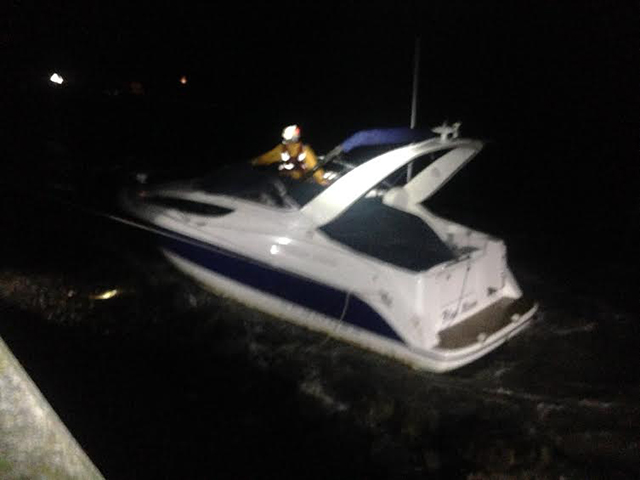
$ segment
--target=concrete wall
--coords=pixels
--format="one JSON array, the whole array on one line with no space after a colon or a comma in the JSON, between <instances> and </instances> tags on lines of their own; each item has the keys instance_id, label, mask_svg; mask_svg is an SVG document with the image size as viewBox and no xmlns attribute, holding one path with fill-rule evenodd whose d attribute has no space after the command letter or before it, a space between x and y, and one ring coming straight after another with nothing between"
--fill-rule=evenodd
<instances>
[{"instance_id":1,"label":"concrete wall","mask_svg":"<svg viewBox=\"0 0 640 480\"><path fill-rule=\"evenodd\" d=\"M73 437L1 338L0 339L0 478L5 480L30 479L46 480L61 479L80 479L84 480L103 479L103 477Z\"/></svg>"}]
</instances>

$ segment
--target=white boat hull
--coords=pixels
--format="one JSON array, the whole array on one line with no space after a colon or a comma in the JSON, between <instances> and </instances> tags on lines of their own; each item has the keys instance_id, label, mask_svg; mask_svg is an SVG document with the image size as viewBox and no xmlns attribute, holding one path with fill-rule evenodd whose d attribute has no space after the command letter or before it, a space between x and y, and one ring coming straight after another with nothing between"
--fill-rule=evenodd
<instances>
[{"instance_id":1,"label":"white boat hull","mask_svg":"<svg viewBox=\"0 0 640 480\"><path fill-rule=\"evenodd\" d=\"M196 280L206 288L276 317L309 329L327 334L333 337L353 344L357 346L397 360L414 368L441 373L458 368L470 363L495 349L527 327L538 309L536 305L520 317L517 321L478 342L464 348L446 350L441 348L421 349L377 335L366 330L283 299L229 278L188 260L163 248L164 255L180 270Z\"/></svg>"}]
</instances>

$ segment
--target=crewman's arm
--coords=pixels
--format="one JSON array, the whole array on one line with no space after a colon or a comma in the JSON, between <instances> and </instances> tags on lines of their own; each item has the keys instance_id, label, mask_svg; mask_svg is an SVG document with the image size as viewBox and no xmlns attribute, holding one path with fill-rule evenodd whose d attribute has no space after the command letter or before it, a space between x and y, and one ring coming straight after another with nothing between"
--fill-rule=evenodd
<instances>
[{"instance_id":1,"label":"crewman's arm","mask_svg":"<svg viewBox=\"0 0 640 480\"><path fill-rule=\"evenodd\" d=\"M254 166L260 166L269 165L281 161L281 150L282 148L280 144L271 150L251 160L251 164Z\"/></svg>"},{"instance_id":2,"label":"crewman's arm","mask_svg":"<svg viewBox=\"0 0 640 480\"><path fill-rule=\"evenodd\" d=\"M317 157L315 153L311 147L307 145L305 146L306 156L306 161L308 168L313 169L318 163ZM321 185L327 185L328 183L324 177L324 169L320 168L314 172L313 177L316 182Z\"/></svg>"}]
</instances>

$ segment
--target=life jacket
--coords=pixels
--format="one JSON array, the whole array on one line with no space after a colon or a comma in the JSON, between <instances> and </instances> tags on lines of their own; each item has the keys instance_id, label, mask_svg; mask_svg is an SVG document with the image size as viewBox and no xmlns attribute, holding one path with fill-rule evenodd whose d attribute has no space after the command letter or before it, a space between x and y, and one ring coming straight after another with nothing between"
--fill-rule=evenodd
<instances>
[{"instance_id":1,"label":"life jacket","mask_svg":"<svg viewBox=\"0 0 640 480\"><path fill-rule=\"evenodd\" d=\"M278 167L279 171L291 172L295 170L305 171L307 170L307 166L305 161L307 156L304 145L301 144L300 150L297 155L292 156L289 152L287 148L286 144L282 144L281 157L281 161Z\"/></svg>"}]
</instances>

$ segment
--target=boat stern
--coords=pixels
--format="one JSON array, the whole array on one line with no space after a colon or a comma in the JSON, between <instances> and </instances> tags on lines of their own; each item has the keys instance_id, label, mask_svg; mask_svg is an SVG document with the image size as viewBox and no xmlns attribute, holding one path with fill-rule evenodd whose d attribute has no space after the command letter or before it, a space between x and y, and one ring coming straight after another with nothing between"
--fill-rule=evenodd
<instances>
[{"instance_id":1,"label":"boat stern","mask_svg":"<svg viewBox=\"0 0 640 480\"><path fill-rule=\"evenodd\" d=\"M505 244L500 240L491 238L483 249L474 251L451 262L441 265L421 274L417 281L416 314L411 323L416 326L411 336L405 338L413 351L423 356L422 366L430 370L442 372L458 368L488 353L525 328L533 317L537 309L536 303L524 297L518 284L507 265Z\"/></svg>"}]
</instances>

